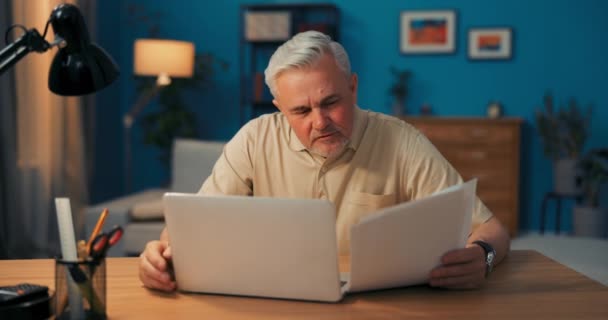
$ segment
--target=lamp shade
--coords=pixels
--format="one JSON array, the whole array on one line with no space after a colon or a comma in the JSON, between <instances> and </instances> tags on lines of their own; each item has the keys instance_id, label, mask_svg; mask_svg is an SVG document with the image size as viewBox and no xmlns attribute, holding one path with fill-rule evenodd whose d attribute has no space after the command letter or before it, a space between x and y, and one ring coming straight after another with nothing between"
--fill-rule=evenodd
<instances>
[{"instance_id":1,"label":"lamp shade","mask_svg":"<svg viewBox=\"0 0 608 320\"><path fill-rule=\"evenodd\" d=\"M193 43L189 42L171 40L149 39L137 39L134 45L134 72L136 75L149 76L157 76L161 74L165 74L172 77L180 77L187 78L193 76L194 68L195 47Z\"/></svg>"},{"instance_id":2,"label":"lamp shade","mask_svg":"<svg viewBox=\"0 0 608 320\"><path fill-rule=\"evenodd\" d=\"M54 57L50 68L48 84L50 90L56 94L70 96L88 94L102 89L110 84L118 77L119 73L117 65L105 51L96 45L90 42L88 31L83 18L77 7L69 4L63 4L56 7L51 14L50 21L55 34L64 40L65 44Z\"/></svg>"}]
</instances>

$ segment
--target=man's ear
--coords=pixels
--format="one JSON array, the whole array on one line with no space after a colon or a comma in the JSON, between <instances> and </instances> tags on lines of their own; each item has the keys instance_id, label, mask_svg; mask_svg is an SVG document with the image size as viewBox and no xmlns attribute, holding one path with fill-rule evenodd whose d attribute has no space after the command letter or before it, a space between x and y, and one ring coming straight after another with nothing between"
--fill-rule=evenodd
<instances>
[{"instance_id":1,"label":"man's ear","mask_svg":"<svg viewBox=\"0 0 608 320\"><path fill-rule=\"evenodd\" d=\"M358 86L358 76L356 73L352 73L351 75L350 88L352 93L356 95Z\"/></svg>"},{"instance_id":2,"label":"man's ear","mask_svg":"<svg viewBox=\"0 0 608 320\"><path fill-rule=\"evenodd\" d=\"M358 81L358 77L356 73L354 73L351 75L350 88L353 100L353 102L356 106L357 102L357 95Z\"/></svg>"},{"instance_id":3,"label":"man's ear","mask_svg":"<svg viewBox=\"0 0 608 320\"><path fill-rule=\"evenodd\" d=\"M275 107L280 111L281 109L277 100L275 99L273 99L272 102Z\"/></svg>"}]
</instances>

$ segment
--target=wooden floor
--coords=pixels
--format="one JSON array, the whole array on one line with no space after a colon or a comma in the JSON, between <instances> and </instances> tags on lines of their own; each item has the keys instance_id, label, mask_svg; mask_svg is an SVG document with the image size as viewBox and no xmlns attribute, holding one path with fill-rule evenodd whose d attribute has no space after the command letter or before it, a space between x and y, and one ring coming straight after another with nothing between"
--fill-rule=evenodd
<instances>
[{"instance_id":1,"label":"wooden floor","mask_svg":"<svg viewBox=\"0 0 608 320\"><path fill-rule=\"evenodd\" d=\"M590 278L608 286L608 239L575 237L566 235L557 235L551 234L539 235L537 232L520 236L512 240L511 249L524 250L528 249L535 250L585 275Z\"/></svg>"}]
</instances>

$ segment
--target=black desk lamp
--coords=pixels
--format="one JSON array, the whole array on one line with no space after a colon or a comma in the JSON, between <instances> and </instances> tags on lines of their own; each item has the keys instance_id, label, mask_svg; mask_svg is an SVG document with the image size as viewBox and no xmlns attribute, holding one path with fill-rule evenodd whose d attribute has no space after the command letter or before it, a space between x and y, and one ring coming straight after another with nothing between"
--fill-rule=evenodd
<instances>
[{"instance_id":1,"label":"black desk lamp","mask_svg":"<svg viewBox=\"0 0 608 320\"><path fill-rule=\"evenodd\" d=\"M90 41L88 31L82 15L76 6L68 4L60 4L53 10L45 27L43 36L35 29L26 30L23 26L12 26L4 37L7 43L8 32L15 27L23 28L25 34L2 50L0 54L0 76L9 68L26 55L33 51L41 53L45 52L54 46L58 45L59 49L52 62L49 73L48 85L50 90L58 95L69 96L85 95L102 89L109 85L118 77L119 73L117 65L105 51ZM52 43L48 43L45 39L49 24L51 24L56 38Z\"/></svg>"}]
</instances>

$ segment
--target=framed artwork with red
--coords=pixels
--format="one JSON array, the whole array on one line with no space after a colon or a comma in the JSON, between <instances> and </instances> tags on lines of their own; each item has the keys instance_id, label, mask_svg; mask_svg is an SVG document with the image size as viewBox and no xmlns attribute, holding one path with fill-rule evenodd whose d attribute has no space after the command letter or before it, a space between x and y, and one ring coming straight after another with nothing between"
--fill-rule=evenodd
<instances>
[{"instance_id":1,"label":"framed artwork with red","mask_svg":"<svg viewBox=\"0 0 608 320\"><path fill-rule=\"evenodd\" d=\"M455 52L455 45L456 13L452 10L435 10L431 11L405 11L401 12L400 27L400 47L401 53L408 54L449 54Z\"/></svg>"},{"instance_id":2,"label":"framed artwork with red","mask_svg":"<svg viewBox=\"0 0 608 320\"><path fill-rule=\"evenodd\" d=\"M468 55L469 59L478 60L504 60L511 59L513 47L513 31L509 28L471 28L468 32Z\"/></svg>"}]
</instances>

